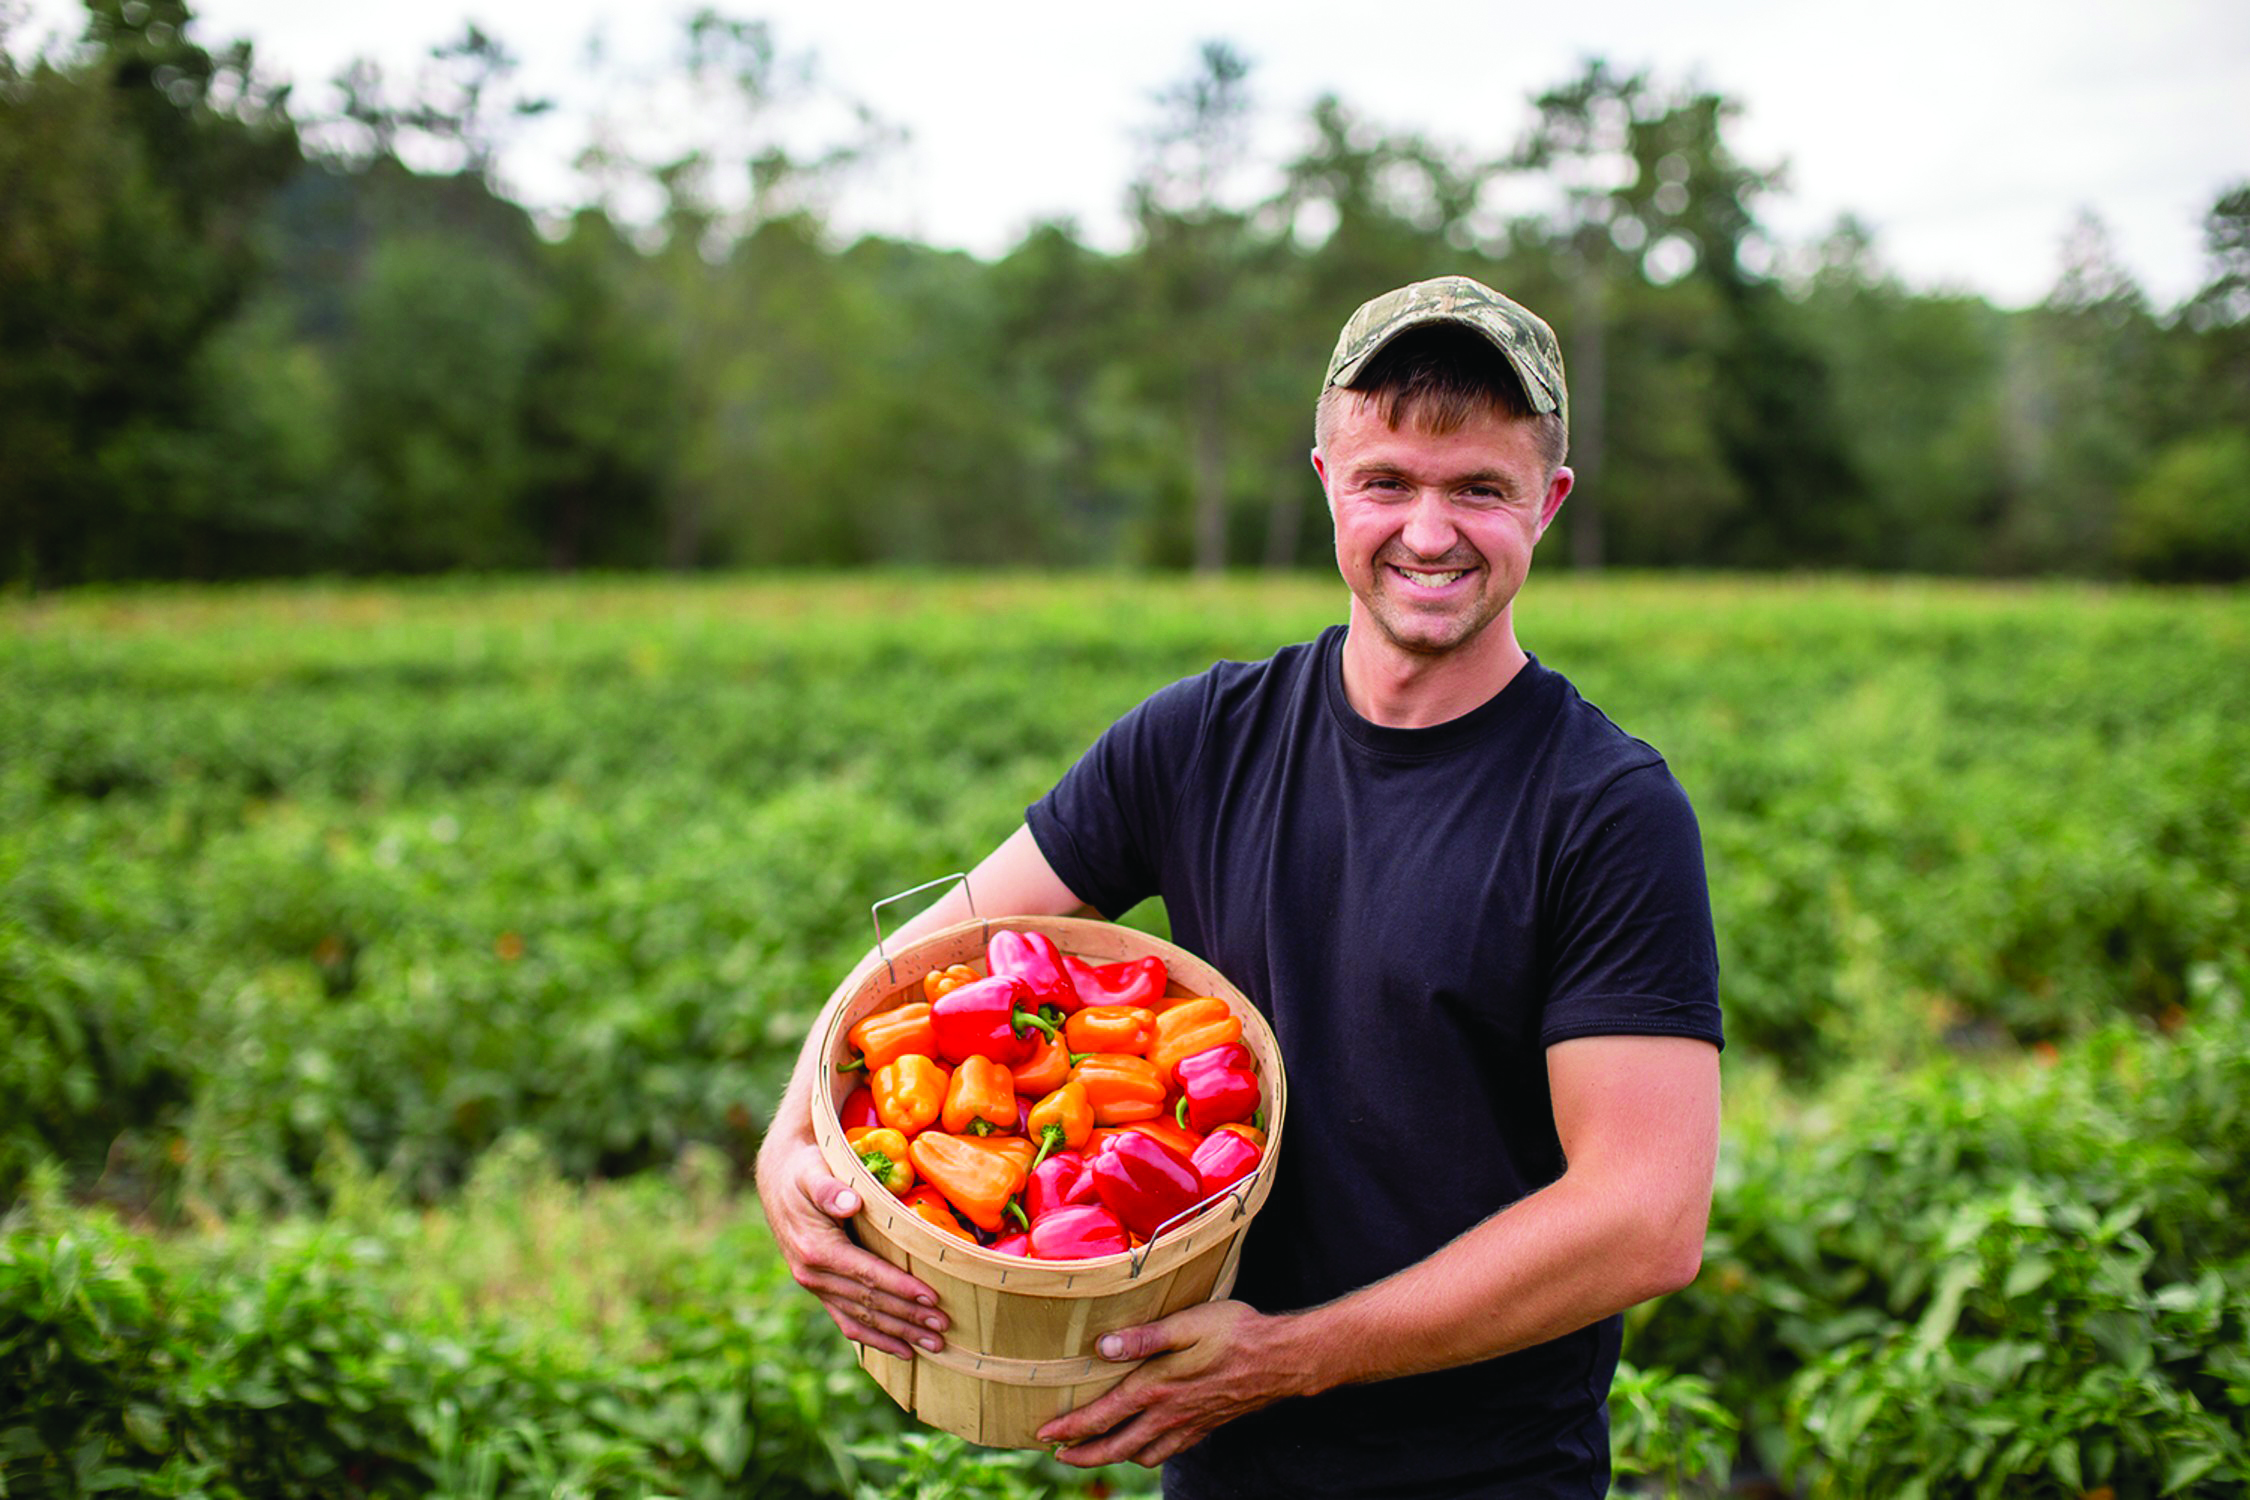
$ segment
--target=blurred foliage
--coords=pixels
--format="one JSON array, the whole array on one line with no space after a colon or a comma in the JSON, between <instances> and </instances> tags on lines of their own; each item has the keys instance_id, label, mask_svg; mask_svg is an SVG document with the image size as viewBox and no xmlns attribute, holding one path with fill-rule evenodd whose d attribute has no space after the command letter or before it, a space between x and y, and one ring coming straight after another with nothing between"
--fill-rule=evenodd
<instances>
[{"instance_id":1,"label":"blurred foliage","mask_svg":"<svg viewBox=\"0 0 2250 1500\"><path fill-rule=\"evenodd\" d=\"M665 581L74 595L6 612L0 680L0 1190L44 1154L128 1203L309 1203L314 1166L336 1133L423 1198L442 1195L504 1131L531 1130L571 1174L622 1174L706 1141L745 1159L806 1024L871 937L864 907L994 846L1075 754L1140 696L1221 656L1253 660L1337 617L1337 590L1303 581L1138 583L1099 574L931 579L874 572L764 581ZM1524 618L1526 643L1666 753L1702 817L1734 1046L1812 1080L1854 1060L2065 1040L2112 1016L2161 1021L2189 1003L2188 976L2240 931L2250 875L2250 729L2233 709L2250 666L2250 612L2229 595L1570 579L1535 580Z\"/></svg>"},{"instance_id":2,"label":"blurred foliage","mask_svg":"<svg viewBox=\"0 0 2250 1500\"><path fill-rule=\"evenodd\" d=\"M1480 275L1548 314L1571 362L1579 488L1549 551L1579 566L1845 567L1928 572L2243 577L2226 533L2149 520L2181 443L2250 427L2241 187L2212 204L2209 285L2177 310L2151 308L2091 217L2064 238L2053 294L2022 312L1898 285L1864 228L1847 219L1819 245L1784 246L1760 222L1782 175L1734 149L1739 100L1593 60L1526 103L1517 136L1451 144L1388 128L1332 96L1313 105L1298 155L1259 171L1257 72L1226 42L1206 43L1139 129L1130 250L1095 252L1065 222L1038 225L992 262L899 239L841 244L826 220L833 195L899 138L760 23L698 12L668 74L606 79L616 104L586 121L575 199L533 213L509 197L496 167L520 122L550 107L520 90L506 44L472 24L406 78L356 62L317 100L268 84L246 45L209 49L181 0L92 0L82 41L24 57L0 43L0 511L0 577L34 588L118 578L553 568L992 563L1295 567L1322 563L1326 528L1305 459L1318 372L1350 308L1380 289L1444 271ZM640 137L653 98L690 103L701 137L658 144ZM2194 477L2242 504L2234 471L2205 463Z\"/></svg>"},{"instance_id":3,"label":"blurred foliage","mask_svg":"<svg viewBox=\"0 0 2250 1500\"><path fill-rule=\"evenodd\" d=\"M1766 1089L1732 1101L1703 1274L1690 1289L1629 1315L1633 1357L1703 1375L1742 1422L1755 1466L1819 1497L2241 1494L2250 1477L2250 1224L2240 1199L2250 1175L2250 953L2235 945L2224 959L2195 967L2189 1011L2167 1028L2112 1021L2078 1042L2007 1063L1951 1058L1905 1076L1858 1068L1809 1104L1783 1105Z\"/></svg>"}]
</instances>

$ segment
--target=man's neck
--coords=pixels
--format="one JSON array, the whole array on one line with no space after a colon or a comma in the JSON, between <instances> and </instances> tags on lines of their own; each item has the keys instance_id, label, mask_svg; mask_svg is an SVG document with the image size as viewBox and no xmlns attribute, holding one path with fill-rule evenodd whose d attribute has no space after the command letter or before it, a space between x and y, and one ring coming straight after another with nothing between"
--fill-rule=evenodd
<instances>
[{"instance_id":1,"label":"man's neck","mask_svg":"<svg viewBox=\"0 0 2250 1500\"><path fill-rule=\"evenodd\" d=\"M1389 641L1371 621L1362 617L1355 604L1342 654L1343 688L1350 706L1369 722L1389 728L1425 728L1464 716L1497 695L1529 660L1512 633L1512 611L1501 615L1469 642L1439 655L1408 652Z\"/></svg>"}]
</instances>

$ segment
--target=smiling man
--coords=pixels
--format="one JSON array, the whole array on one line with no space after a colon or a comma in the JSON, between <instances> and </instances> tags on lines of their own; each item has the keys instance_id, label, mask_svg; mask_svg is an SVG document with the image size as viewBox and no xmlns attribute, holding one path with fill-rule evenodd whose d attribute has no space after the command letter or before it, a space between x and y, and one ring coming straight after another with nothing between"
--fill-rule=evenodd
<instances>
[{"instance_id":1,"label":"smiling man","mask_svg":"<svg viewBox=\"0 0 2250 1500\"><path fill-rule=\"evenodd\" d=\"M1313 463L1326 493L1350 604L1347 623L1258 664L1225 663L1160 691L1107 731L973 877L985 910L1120 914L1152 894L1164 898L1175 941L1215 962L1270 1018L1285 1056L1293 1108L1270 1199L1247 1235L1234 1296L1103 1340L1105 1356L1145 1362L1112 1392L1045 1429L1067 1462L1164 1462L1167 1496L1595 1496L1609 1483L1607 1399L1625 1307L1686 1284L1698 1268L1717 1148L1720 1032L1716 960L1697 829L1686 799L1654 750L1624 733L1517 643L1512 610L1536 545L1569 493L1567 394L1554 334L1533 314L1476 281L1451 276L1377 297L1346 324L1318 402ZM858 1206L811 1146L809 1050L760 1155L760 1190L781 1248L848 1335L902 1356L944 1332L925 1286L852 1245L835 1223ZM952 896L911 925L921 930L966 914Z\"/></svg>"}]
</instances>

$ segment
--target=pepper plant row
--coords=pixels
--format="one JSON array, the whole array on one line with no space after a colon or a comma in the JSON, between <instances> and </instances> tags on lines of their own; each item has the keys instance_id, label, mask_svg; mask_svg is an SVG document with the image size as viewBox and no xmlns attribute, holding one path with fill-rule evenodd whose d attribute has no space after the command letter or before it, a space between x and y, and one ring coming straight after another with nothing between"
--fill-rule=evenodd
<instances>
[{"instance_id":1,"label":"pepper plant row","mask_svg":"<svg viewBox=\"0 0 2250 1500\"><path fill-rule=\"evenodd\" d=\"M846 1033L856 1055L849 1067L869 1077L839 1105L847 1140L876 1181L936 1228L1004 1254L1043 1260L1078 1260L1126 1252L1155 1238L1255 1171L1266 1148L1260 1079L1237 1017L1222 997L1166 995L1169 974L1154 955L1099 967L1062 953L1045 934L1002 929L988 940L984 975L961 963L923 975L923 996L867 1016Z\"/></svg>"}]
</instances>

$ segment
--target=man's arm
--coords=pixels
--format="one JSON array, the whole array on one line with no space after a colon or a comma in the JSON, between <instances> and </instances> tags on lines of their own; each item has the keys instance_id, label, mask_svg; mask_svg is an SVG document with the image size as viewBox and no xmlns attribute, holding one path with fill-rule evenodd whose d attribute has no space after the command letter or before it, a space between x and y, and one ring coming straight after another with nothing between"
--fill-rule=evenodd
<instances>
[{"instance_id":1,"label":"man's arm","mask_svg":"<svg viewBox=\"0 0 2250 1500\"><path fill-rule=\"evenodd\" d=\"M1059 1455L1071 1463L1161 1462L1226 1421L1280 1398L1466 1364L1549 1340L1691 1281L1699 1268L1716 1162L1720 1087L1717 1049L1705 1041L1669 1037L1603 1036L1560 1042L1548 1050L1549 1081L1567 1170L1557 1181L1490 1217L1421 1262L1328 1304L1298 1313L1267 1316L1236 1302L1208 1303L1101 1341L1105 1357L1128 1360L1157 1355L1110 1393L1042 1429L1041 1440L1075 1445Z\"/></svg>"},{"instance_id":2,"label":"man's arm","mask_svg":"<svg viewBox=\"0 0 2250 1500\"><path fill-rule=\"evenodd\" d=\"M828 1020L826 1011L815 1021L759 1151L755 1175L766 1220L799 1285L814 1293L846 1336L902 1358L911 1357L908 1339L938 1351L945 1322L929 1286L853 1243L841 1224L860 1208L857 1195L827 1171L813 1136L811 1108L823 1059L820 1044ZM978 909L988 915L1075 915L1089 911L1054 873L1026 827L1020 827L970 873L969 885ZM957 886L886 939L886 946L899 944L971 916L969 897Z\"/></svg>"}]
</instances>

